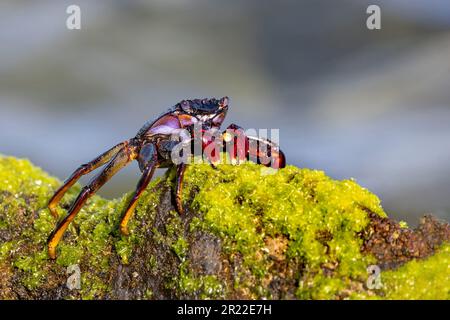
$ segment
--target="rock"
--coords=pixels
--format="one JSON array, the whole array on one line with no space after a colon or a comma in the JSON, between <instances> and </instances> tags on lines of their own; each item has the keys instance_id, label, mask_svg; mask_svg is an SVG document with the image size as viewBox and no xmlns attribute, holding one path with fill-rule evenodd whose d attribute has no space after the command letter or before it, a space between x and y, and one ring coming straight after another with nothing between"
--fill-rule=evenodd
<instances>
[{"instance_id":1,"label":"rock","mask_svg":"<svg viewBox=\"0 0 450 320\"><path fill-rule=\"evenodd\" d=\"M334 181L321 172L289 166L274 173L249 162L238 166L220 165L216 171L207 165L190 166L187 171L183 196L186 213L181 216L175 211L172 192L174 172L169 170L165 176L152 182L140 200L130 224L130 237L122 236L118 231L118 222L131 193L114 200L105 200L98 196L92 197L74 220L58 247L56 260L48 259L46 240L56 223L46 207L46 203L60 183L28 161L0 156L0 299L250 299L362 299L371 298L418 299L422 298L449 299L450 225L428 216L415 231L388 218L377 197L352 180ZM76 185L63 199L59 211L61 218L80 190ZM375 276L382 285L377 289L370 285ZM368 266L372 270L379 270L379 274L368 274Z\"/></svg>"}]
</instances>

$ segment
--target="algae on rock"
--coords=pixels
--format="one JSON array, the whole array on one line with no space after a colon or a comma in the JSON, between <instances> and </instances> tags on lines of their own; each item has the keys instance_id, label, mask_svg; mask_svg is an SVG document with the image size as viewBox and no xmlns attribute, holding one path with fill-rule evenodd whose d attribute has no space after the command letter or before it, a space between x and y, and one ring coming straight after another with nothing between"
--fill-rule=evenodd
<instances>
[{"instance_id":1,"label":"algae on rock","mask_svg":"<svg viewBox=\"0 0 450 320\"><path fill-rule=\"evenodd\" d=\"M82 209L67 231L58 248L58 257L54 262L47 257L46 240L56 223L46 207L46 203L60 182L27 161L8 157L0 157L0 299L175 299L179 298L312 299L376 298L409 299L450 299L449 254L450 231L448 224L436 222L442 233L425 254L414 254L392 267L382 265L382 253L370 251L377 229L375 223L390 223L393 231L410 235L413 231L388 219L377 197L351 180L335 181L320 171L296 168L292 166L273 172L256 164L246 163L239 166L219 165L217 170L202 164L190 166L186 173L184 195L186 214L181 216L174 210L172 189L174 172L169 170L164 178L155 179L149 186L138 203L135 214L130 223L130 237L122 236L118 230L118 223L130 193L114 201L93 196ZM367 287L367 266L381 264L381 288L372 290ZM78 265L81 271L81 289L67 288L67 266ZM77 184L63 199L59 211L61 218L81 188ZM393 247L397 238L393 237L385 242ZM414 284L413 289L404 283Z\"/></svg>"}]
</instances>

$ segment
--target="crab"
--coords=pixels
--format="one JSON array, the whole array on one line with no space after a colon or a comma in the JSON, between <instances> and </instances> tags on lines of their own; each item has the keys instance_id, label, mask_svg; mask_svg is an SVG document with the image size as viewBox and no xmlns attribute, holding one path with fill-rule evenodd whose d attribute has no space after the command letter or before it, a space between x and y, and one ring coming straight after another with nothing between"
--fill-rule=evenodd
<instances>
[{"instance_id":1,"label":"crab","mask_svg":"<svg viewBox=\"0 0 450 320\"><path fill-rule=\"evenodd\" d=\"M53 195L48 204L48 208L53 216L58 220L57 205L64 195L81 177L105 165L104 169L83 188L68 210L67 214L59 223L49 237L48 242L48 252L51 259L56 259L56 248L69 225L89 198L97 192L109 179L133 160L137 160L142 175L137 185L136 189L123 214L120 223L121 234L128 235L129 231L127 225L133 213L139 198L151 180L156 168L165 168L176 167L176 182L174 190L175 207L179 214L184 214L182 196L183 178L188 163L176 161L173 156L175 150L179 150L179 146L188 146L188 150L198 140L198 133L194 133L194 128L200 128L200 143L202 150L212 149L205 157L215 169L219 155L216 146L222 145L234 163L253 157L256 162L276 168L281 168L285 166L285 156L276 144L267 139L245 135L244 130L233 123L223 132L219 131L227 113L229 101L227 97L220 98L184 100L176 104L154 120L148 121L138 132L135 137L117 144L91 161L79 166ZM271 161L262 161L264 154L270 157ZM204 134L211 131L218 134Z\"/></svg>"}]
</instances>

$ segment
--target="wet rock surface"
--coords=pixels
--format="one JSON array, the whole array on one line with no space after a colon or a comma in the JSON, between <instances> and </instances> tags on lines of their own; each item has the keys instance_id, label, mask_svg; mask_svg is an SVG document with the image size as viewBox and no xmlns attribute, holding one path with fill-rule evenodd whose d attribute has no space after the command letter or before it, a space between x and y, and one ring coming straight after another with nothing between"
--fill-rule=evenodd
<instances>
[{"instance_id":1,"label":"wet rock surface","mask_svg":"<svg viewBox=\"0 0 450 320\"><path fill-rule=\"evenodd\" d=\"M393 269L413 259L423 259L431 255L444 243L450 241L450 224L439 220L431 215L427 215L422 218L418 227L413 230L408 228L402 227L398 222L385 218L380 217L373 213L369 213L371 221L368 227L362 236L364 240L363 248L363 252L374 255L381 269Z\"/></svg>"},{"instance_id":2,"label":"wet rock surface","mask_svg":"<svg viewBox=\"0 0 450 320\"><path fill-rule=\"evenodd\" d=\"M186 212L180 216L175 210L173 202L173 177L170 173L150 185L140 201L130 226L130 237L120 235L117 226L121 211L129 196L110 201L95 197L91 199L68 230L58 249L58 259L49 260L46 250L46 239L55 222L45 207L46 201L60 183L26 161L0 158L0 171L8 169L10 173L2 175L7 183L0 188L0 299L250 299L313 299L420 298L427 294L436 299L448 299L448 244L450 240L450 225L431 216L425 216L414 230L387 217L379 206L377 198L351 181L336 182L322 173L290 167L270 176L260 174L258 165L250 165L213 171L209 167L193 169L187 173ZM381 268L385 289L370 289L367 285L367 266L376 264ZM413 295L404 295L400 285L405 277L421 288ZM75 188L60 205L63 214L80 189ZM208 182L223 192L214 199L208 188ZM294 210L282 207L287 203L298 204L304 197L305 201ZM80 280L80 289L67 286L70 280ZM79 267L80 274L66 272L73 265ZM229 213L223 212L223 204L228 198ZM277 185L276 189L265 192L269 185ZM298 219L294 216L301 211L305 212ZM293 192L299 192L299 198L292 197ZM271 219L279 213L279 220ZM285 229L297 224L292 230ZM419 273L422 263L425 268Z\"/></svg>"}]
</instances>

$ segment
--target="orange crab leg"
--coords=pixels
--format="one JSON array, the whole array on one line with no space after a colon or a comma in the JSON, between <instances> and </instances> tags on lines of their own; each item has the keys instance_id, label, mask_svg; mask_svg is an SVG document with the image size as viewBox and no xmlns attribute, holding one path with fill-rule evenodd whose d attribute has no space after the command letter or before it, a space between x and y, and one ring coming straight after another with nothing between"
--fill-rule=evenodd
<instances>
[{"instance_id":1,"label":"orange crab leg","mask_svg":"<svg viewBox=\"0 0 450 320\"><path fill-rule=\"evenodd\" d=\"M56 259L56 248L68 226L73 220L87 200L91 196L99 189L116 173L136 157L134 150L131 148L122 148L115 156L102 172L92 180L88 186L84 187L72 205L67 214L52 233L48 240L48 251L49 255L52 259Z\"/></svg>"},{"instance_id":2,"label":"orange crab leg","mask_svg":"<svg viewBox=\"0 0 450 320\"><path fill-rule=\"evenodd\" d=\"M142 193L146 188L151 180L157 165L157 162L152 162L147 165L137 185L135 192L126 209L122 217L120 224L120 230L122 234L127 235L129 234L127 225L129 220L134 212L138 200Z\"/></svg>"},{"instance_id":3,"label":"orange crab leg","mask_svg":"<svg viewBox=\"0 0 450 320\"><path fill-rule=\"evenodd\" d=\"M49 201L48 207L52 215L56 218L58 218L56 207L59 202L64 195L80 178L80 177L89 173L110 161L113 156L121 149L125 147L129 143L126 141L116 145L93 160L87 163L82 165L74 171L71 175L55 193Z\"/></svg>"}]
</instances>

